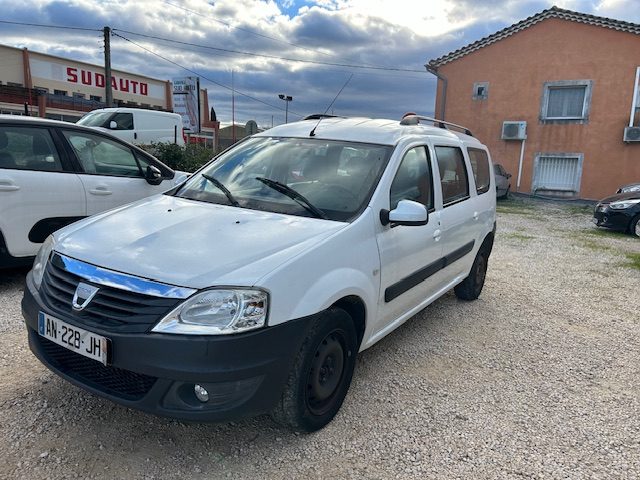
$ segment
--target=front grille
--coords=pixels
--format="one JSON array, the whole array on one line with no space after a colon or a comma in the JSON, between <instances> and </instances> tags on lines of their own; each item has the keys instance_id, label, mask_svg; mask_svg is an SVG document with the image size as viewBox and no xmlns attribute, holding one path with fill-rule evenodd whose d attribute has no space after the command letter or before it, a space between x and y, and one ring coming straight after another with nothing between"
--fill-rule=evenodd
<instances>
[{"instance_id":1,"label":"front grille","mask_svg":"<svg viewBox=\"0 0 640 480\"><path fill-rule=\"evenodd\" d=\"M151 389L157 379L153 377L110 366L106 366L94 360L87 358L65 348L45 338L33 333L39 343L49 363L55 368L82 383L109 394L129 400L139 400Z\"/></svg>"},{"instance_id":2,"label":"front grille","mask_svg":"<svg viewBox=\"0 0 640 480\"><path fill-rule=\"evenodd\" d=\"M59 256L54 255L47 265L40 292L42 300L54 313L73 318L80 324L90 327L95 327L116 333L143 333L148 331L165 315L179 303L180 299L158 297L136 293L102 285L94 285L99 287L99 291L84 310L78 312L72 309L72 300L77 286L80 281L87 283L84 279L66 270Z\"/></svg>"}]
</instances>

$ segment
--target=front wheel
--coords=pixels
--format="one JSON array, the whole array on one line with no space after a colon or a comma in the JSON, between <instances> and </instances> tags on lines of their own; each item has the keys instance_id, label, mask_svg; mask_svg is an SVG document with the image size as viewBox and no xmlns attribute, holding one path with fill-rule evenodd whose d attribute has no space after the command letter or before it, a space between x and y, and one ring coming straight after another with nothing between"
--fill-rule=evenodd
<instances>
[{"instance_id":1,"label":"front wheel","mask_svg":"<svg viewBox=\"0 0 640 480\"><path fill-rule=\"evenodd\" d=\"M291 370L280 401L271 415L275 421L298 431L310 432L320 429L329 423L339 410L348 391L355 366L358 345L356 332L352 319L343 309L331 309L317 316L298 353Z\"/></svg>"},{"instance_id":2,"label":"front wheel","mask_svg":"<svg viewBox=\"0 0 640 480\"><path fill-rule=\"evenodd\" d=\"M488 267L488 262L489 254L486 248L481 248L478 252L468 276L459 284L453 289L458 298L469 301L477 299L482 291L486 276L486 272Z\"/></svg>"},{"instance_id":3,"label":"front wheel","mask_svg":"<svg viewBox=\"0 0 640 480\"><path fill-rule=\"evenodd\" d=\"M631 221L630 226L630 233L638 237L640 237L640 215L638 215Z\"/></svg>"}]
</instances>

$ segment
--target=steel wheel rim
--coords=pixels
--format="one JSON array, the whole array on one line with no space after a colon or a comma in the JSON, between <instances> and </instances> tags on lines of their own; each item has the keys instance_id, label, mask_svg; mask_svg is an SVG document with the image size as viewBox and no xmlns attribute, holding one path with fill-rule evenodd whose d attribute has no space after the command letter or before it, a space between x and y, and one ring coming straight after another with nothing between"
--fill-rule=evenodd
<instances>
[{"instance_id":1,"label":"steel wheel rim","mask_svg":"<svg viewBox=\"0 0 640 480\"><path fill-rule=\"evenodd\" d=\"M318 345L313 357L309 373L307 377L305 396L306 404L313 415L322 415L332 408L334 400L344 377L347 358L346 354L347 350L345 338L341 331L335 330L327 335Z\"/></svg>"},{"instance_id":2,"label":"steel wheel rim","mask_svg":"<svg viewBox=\"0 0 640 480\"><path fill-rule=\"evenodd\" d=\"M478 262L475 277L476 284L476 288L481 288L484 282L486 275L487 266L487 262L483 254L478 257Z\"/></svg>"},{"instance_id":3,"label":"steel wheel rim","mask_svg":"<svg viewBox=\"0 0 640 480\"><path fill-rule=\"evenodd\" d=\"M636 222L635 229L635 235L639 237L640 237L640 219Z\"/></svg>"}]
</instances>

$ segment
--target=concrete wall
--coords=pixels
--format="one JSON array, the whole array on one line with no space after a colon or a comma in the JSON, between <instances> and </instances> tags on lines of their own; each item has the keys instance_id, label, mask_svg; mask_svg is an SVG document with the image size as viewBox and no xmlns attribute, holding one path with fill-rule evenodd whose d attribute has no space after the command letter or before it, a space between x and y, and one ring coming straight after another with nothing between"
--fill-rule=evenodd
<instances>
[{"instance_id":1,"label":"concrete wall","mask_svg":"<svg viewBox=\"0 0 640 480\"><path fill-rule=\"evenodd\" d=\"M552 18L545 20L509 37L441 66L438 71L448 79L446 107L446 120L468 126L482 142L489 146L495 163L501 163L513 174L512 185L514 190L521 145L520 141L501 141L502 122L509 120L527 120L527 137L521 191L530 192L535 154L539 152L567 152L584 154L581 185L578 197L596 199L613 193L622 184L640 180L640 143L626 144L622 141L624 128L628 123L632 100L636 67L640 65L640 36L605 28ZM593 84L588 123L583 124L546 124L539 119L545 81L591 80ZM488 99L472 100L474 82L489 82ZM439 81L435 112L440 111L442 85Z\"/></svg>"}]
</instances>

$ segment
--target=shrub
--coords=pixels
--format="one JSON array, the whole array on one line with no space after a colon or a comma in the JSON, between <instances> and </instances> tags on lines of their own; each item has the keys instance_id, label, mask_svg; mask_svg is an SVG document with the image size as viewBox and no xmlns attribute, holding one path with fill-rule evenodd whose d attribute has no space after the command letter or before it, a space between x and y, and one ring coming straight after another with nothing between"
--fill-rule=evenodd
<instances>
[{"instance_id":1,"label":"shrub","mask_svg":"<svg viewBox=\"0 0 640 480\"><path fill-rule=\"evenodd\" d=\"M214 155L211 149L198 144L188 144L184 146L180 146L175 144L161 143L151 143L153 144L140 146L146 151L150 153L172 169L188 172L193 172L201 166L209 161Z\"/></svg>"}]
</instances>

